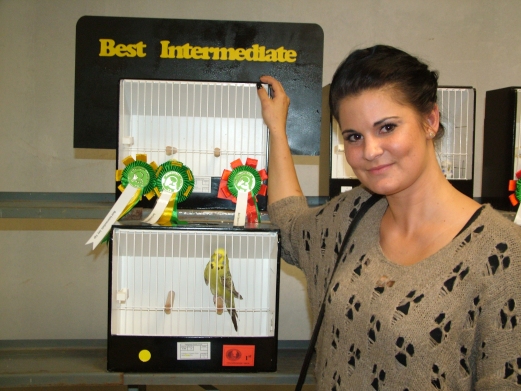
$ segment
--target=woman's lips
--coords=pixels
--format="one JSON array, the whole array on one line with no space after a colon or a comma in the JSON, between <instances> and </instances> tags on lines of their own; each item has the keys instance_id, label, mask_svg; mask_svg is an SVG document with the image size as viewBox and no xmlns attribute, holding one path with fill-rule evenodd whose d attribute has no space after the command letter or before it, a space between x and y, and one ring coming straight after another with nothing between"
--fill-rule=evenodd
<instances>
[{"instance_id":1,"label":"woman's lips","mask_svg":"<svg viewBox=\"0 0 521 391\"><path fill-rule=\"evenodd\" d=\"M392 164L383 164L369 169L368 171L372 174L380 174L385 172Z\"/></svg>"}]
</instances>

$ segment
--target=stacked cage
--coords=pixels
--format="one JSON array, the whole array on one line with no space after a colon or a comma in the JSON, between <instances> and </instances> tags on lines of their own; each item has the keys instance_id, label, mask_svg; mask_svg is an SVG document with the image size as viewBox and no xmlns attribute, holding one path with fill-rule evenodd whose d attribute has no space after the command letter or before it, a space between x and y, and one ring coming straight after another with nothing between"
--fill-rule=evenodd
<instances>
[{"instance_id":1,"label":"stacked cage","mask_svg":"<svg viewBox=\"0 0 521 391\"><path fill-rule=\"evenodd\" d=\"M267 167L268 130L263 121L255 83L195 82L127 79L120 82L119 146L118 155L119 169L123 168L122 157L143 155L159 165L171 161L181 162L191 169L194 179L193 194L179 207L209 209L202 218L190 222L190 211L185 210L186 221L168 225L139 223L124 221L112 227L110 245L110 275L108 345L108 369L112 371L139 372L250 372L275 371L277 367L277 345L280 242L278 230L268 223L259 222L237 226L220 213L213 215L211 209L232 209L235 205L229 200L217 199L216 194L223 172L237 161L255 160L259 169ZM258 208L264 207L260 196Z\"/></svg>"},{"instance_id":2,"label":"stacked cage","mask_svg":"<svg viewBox=\"0 0 521 391\"><path fill-rule=\"evenodd\" d=\"M438 92L438 104L441 115L441 121L445 128L445 133L444 137L436 141L436 150L438 161L444 174L454 187L469 196L473 197L473 153L475 118L475 89L471 87L439 87ZM360 184L353 170L346 161L342 135L338 122L332 117L331 124L331 150L329 196L333 197Z\"/></svg>"}]
</instances>

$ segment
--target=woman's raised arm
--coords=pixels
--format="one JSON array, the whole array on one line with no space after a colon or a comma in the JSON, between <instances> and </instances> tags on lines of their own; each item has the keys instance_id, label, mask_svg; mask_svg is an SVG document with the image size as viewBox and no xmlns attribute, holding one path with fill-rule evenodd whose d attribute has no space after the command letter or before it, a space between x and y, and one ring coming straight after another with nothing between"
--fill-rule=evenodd
<instances>
[{"instance_id":1,"label":"woman's raised arm","mask_svg":"<svg viewBox=\"0 0 521 391\"><path fill-rule=\"evenodd\" d=\"M286 123L290 100L286 94L280 82L271 76L261 76L260 82L270 84L272 91L271 99L264 88L258 88L258 95L261 102L263 118L270 131L268 175L269 173L268 186L268 204L271 204L281 199L291 196L302 196L303 194L299 184L291 154L286 133Z\"/></svg>"}]
</instances>

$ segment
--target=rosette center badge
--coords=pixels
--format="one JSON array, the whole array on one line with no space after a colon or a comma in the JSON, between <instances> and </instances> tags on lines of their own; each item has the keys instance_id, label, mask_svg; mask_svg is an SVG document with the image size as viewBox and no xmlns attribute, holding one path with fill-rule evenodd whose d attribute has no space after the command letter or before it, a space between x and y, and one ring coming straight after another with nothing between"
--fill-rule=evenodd
<instances>
[{"instance_id":1,"label":"rosette center badge","mask_svg":"<svg viewBox=\"0 0 521 391\"><path fill-rule=\"evenodd\" d=\"M139 188L143 188L147 186L150 182L150 176L147 170L143 167L139 166L135 166L130 169L128 175L129 179L129 183L134 187Z\"/></svg>"},{"instance_id":2,"label":"rosette center badge","mask_svg":"<svg viewBox=\"0 0 521 391\"><path fill-rule=\"evenodd\" d=\"M172 193L177 193L182 189L184 181L182 176L178 172L172 171L167 172L162 178L162 185L163 189L168 191Z\"/></svg>"},{"instance_id":3,"label":"rosette center badge","mask_svg":"<svg viewBox=\"0 0 521 391\"><path fill-rule=\"evenodd\" d=\"M237 189L238 191L249 192L253 190L255 186L255 178L253 174L249 172L240 172L235 176L234 181L234 185Z\"/></svg>"}]
</instances>

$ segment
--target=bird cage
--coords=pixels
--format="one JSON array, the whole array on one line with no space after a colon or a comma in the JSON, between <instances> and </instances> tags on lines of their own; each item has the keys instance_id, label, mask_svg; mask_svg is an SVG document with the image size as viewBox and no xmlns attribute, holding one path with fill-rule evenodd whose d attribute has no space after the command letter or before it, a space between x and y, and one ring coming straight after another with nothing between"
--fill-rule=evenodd
<instances>
[{"instance_id":1,"label":"bird cage","mask_svg":"<svg viewBox=\"0 0 521 391\"><path fill-rule=\"evenodd\" d=\"M489 203L496 209L508 211L516 211L519 207L511 204L509 196L512 192L508 186L509 181L518 179L517 174L521 167L521 87L507 87L486 92L484 131L483 165L482 178L482 203Z\"/></svg>"},{"instance_id":2,"label":"bird cage","mask_svg":"<svg viewBox=\"0 0 521 391\"><path fill-rule=\"evenodd\" d=\"M474 156L473 152L475 119L475 89L471 87L438 87L438 104L441 116L440 120L445 128L445 135L434 143L438 162L444 174L454 187L469 196L473 197L473 166ZM338 122L333 117L331 121L330 168L330 181L329 192L331 197L348 190L360 183L352 169L346 161L344 151L344 143Z\"/></svg>"},{"instance_id":3,"label":"bird cage","mask_svg":"<svg viewBox=\"0 0 521 391\"><path fill-rule=\"evenodd\" d=\"M229 209L233 206L227 201L216 198L219 181L224 169L228 169L234 160L251 158L257 160L259 168L267 168L268 130L263 121L256 83L203 82L197 81L149 80L123 79L120 83L120 95L118 168L123 169L122 157L146 154L149 161L160 164L173 159L178 160L191 169L195 178L195 184L192 196L180 205L182 209ZM265 211L265 201L261 200L259 207Z\"/></svg>"},{"instance_id":4,"label":"bird cage","mask_svg":"<svg viewBox=\"0 0 521 391\"><path fill-rule=\"evenodd\" d=\"M113 226L110 235L109 325L108 330L107 366L110 371L139 372L262 372L275 371L277 362L277 319L279 283L279 231L268 223L261 222L235 227L232 223L224 221L216 209L235 209L233 201L216 198L223 172L238 161L256 161L259 169L267 168L268 130L262 118L256 83L122 79L120 85L118 168L123 169L128 156L134 158L146 156L147 164L154 161L159 167L174 161L188 168L193 176L193 192L179 205L185 209L206 209L204 221L181 221L170 224L124 221ZM266 200L263 196L259 201L259 211ZM145 211L149 208L145 201L141 201Z\"/></svg>"},{"instance_id":5,"label":"bird cage","mask_svg":"<svg viewBox=\"0 0 521 391\"><path fill-rule=\"evenodd\" d=\"M264 223L253 229L236 228L221 224L204 224L200 223L167 228L147 225L122 225L113 227L110 254L110 268L108 358L108 368L112 371L145 372L211 372L222 371L255 372L276 370L278 298L280 258L279 231ZM227 287L220 290L215 284Z\"/></svg>"}]
</instances>

